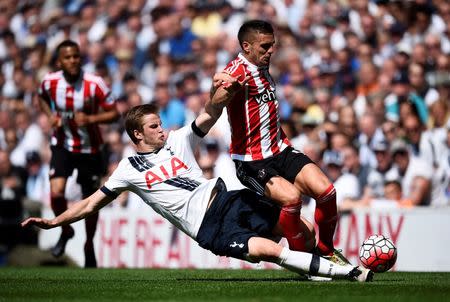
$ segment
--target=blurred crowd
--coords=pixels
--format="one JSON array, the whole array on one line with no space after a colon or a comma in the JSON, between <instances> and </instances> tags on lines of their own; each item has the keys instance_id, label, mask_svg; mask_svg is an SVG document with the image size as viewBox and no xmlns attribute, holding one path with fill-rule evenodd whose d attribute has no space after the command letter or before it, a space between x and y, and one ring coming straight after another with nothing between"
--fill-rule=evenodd
<instances>
[{"instance_id":1,"label":"blurred crowd","mask_svg":"<svg viewBox=\"0 0 450 302\"><path fill-rule=\"evenodd\" d=\"M336 186L340 211L347 211L359 206L388 207L437 206L449 205L450 195L450 36L450 2L444 0L426 1L345 0L327 1L287 0L173 0L127 0L107 1L60 0L14 1L0 0L0 219L2 224L17 223L22 218L23 208L34 209L33 204L49 204L48 162L50 157L49 138L52 130L47 117L38 107L37 88L45 73L55 70L55 47L65 39L72 39L82 47L83 70L100 75L111 88L121 115L137 104L153 102L160 106L163 127L169 131L190 123L201 111L208 97L214 73L220 71L240 50L236 35L243 20L262 19L272 22L276 30L276 51L272 58L270 71L276 82L282 125L292 144L320 165ZM231 189L243 187L234 176L234 166L227 153L230 136L226 112L198 150L199 163L208 177L222 176ZM103 126L105 162L110 172L121 158L135 152L120 122ZM140 206L136 197L130 194L117 201L116 206L133 208ZM75 182L67 191L68 198L77 199L77 190Z\"/></svg>"}]
</instances>

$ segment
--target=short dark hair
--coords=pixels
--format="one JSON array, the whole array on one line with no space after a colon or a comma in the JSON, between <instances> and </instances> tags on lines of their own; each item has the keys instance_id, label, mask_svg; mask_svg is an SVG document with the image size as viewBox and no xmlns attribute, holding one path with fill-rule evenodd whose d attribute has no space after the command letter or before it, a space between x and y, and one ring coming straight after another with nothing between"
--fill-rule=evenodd
<instances>
[{"instance_id":1,"label":"short dark hair","mask_svg":"<svg viewBox=\"0 0 450 302\"><path fill-rule=\"evenodd\" d=\"M171 7L167 6L158 6L154 8L153 8L150 13L152 23L156 22L162 18L170 15L173 13L173 9Z\"/></svg>"},{"instance_id":2,"label":"short dark hair","mask_svg":"<svg viewBox=\"0 0 450 302\"><path fill-rule=\"evenodd\" d=\"M254 33L273 34L274 32L272 25L268 22L261 20L250 20L243 23L243 24L240 28L238 34L238 39L241 46L241 48L244 41L248 41L250 35Z\"/></svg>"},{"instance_id":3,"label":"short dark hair","mask_svg":"<svg viewBox=\"0 0 450 302\"><path fill-rule=\"evenodd\" d=\"M126 131L133 143L137 144L139 142L134 135L134 130L138 130L138 131L142 132L143 130L142 120L145 115L152 114L159 114L159 109L157 105L151 104L142 104L144 105L139 105L132 108L127 112L125 119L125 127Z\"/></svg>"},{"instance_id":4,"label":"short dark hair","mask_svg":"<svg viewBox=\"0 0 450 302\"><path fill-rule=\"evenodd\" d=\"M60 54L61 49L67 47L73 47L79 49L79 45L75 42L72 40L64 40L57 46L56 51L56 57L58 58Z\"/></svg>"}]
</instances>

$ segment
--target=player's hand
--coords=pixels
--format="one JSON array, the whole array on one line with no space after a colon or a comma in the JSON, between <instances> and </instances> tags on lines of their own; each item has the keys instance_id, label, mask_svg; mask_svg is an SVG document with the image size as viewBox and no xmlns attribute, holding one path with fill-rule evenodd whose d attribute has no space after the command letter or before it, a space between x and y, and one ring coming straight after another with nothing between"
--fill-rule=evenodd
<instances>
[{"instance_id":1,"label":"player's hand","mask_svg":"<svg viewBox=\"0 0 450 302\"><path fill-rule=\"evenodd\" d=\"M251 77L248 75L245 77L243 81L240 81L236 78L228 74L223 72L219 72L214 75L213 80L213 85L216 90L219 87L223 87L227 92L235 94L234 93L236 92L241 88L249 81Z\"/></svg>"},{"instance_id":2,"label":"player's hand","mask_svg":"<svg viewBox=\"0 0 450 302\"><path fill-rule=\"evenodd\" d=\"M33 225L43 229L49 229L53 227L50 220L42 218L34 217L30 217L22 222L21 225L22 227L26 227L31 226Z\"/></svg>"},{"instance_id":3,"label":"player's hand","mask_svg":"<svg viewBox=\"0 0 450 302\"><path fill-rule=\"evenodd\" d=\"M234 83L238 81L237 78L233 77L230 75L224 72L217 72L219 73L215 73L213 77L213 84L216 89L222 85L226 85L227 84L229 85Z\"/></svg>"},{"instance_id":4,"label":"player's hand","mask_svg":"<svg viewBox=\"0 0 450 302\"><path fill-rule=\"evenodd\" d=\"M49 118L49 121L52 128L58 128L62 126L62 119L59 117L54 115Z\"/></svg>"},{"instance_id":5,"label":"player's hand","mask_svg":"<svg viewBox=\"0 0 450 302\"><path fill-rule=\"evenodd\" d=\"M17 177L13 176L5 176L1 182L1 185L5 188L13 189L19 186L20 184L19 180Z\"/></svg>"},{"instance_id":6,"label":"player's hand","mask_svg":"<svg viewBox=\"0 0 450 302\"><path fill-rule=\"evenodd\" d=\"M75 112L74 117L74 119L77 125L80 126L85 126L91 123L90 118L90 116L82 112Z\"/></svg>"}]
</instances>

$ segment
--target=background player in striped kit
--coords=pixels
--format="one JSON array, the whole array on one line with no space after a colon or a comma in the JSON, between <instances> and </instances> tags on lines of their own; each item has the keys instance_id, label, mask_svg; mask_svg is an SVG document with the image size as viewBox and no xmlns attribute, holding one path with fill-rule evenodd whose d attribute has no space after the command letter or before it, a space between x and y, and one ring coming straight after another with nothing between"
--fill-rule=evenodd
<instances>
[{"instance_id":1,"label":"background player in striped kit","mask_svg":"<svg viewBox=\"0 0 450 302\"><path fill-rule=\"evenodd\" d=\"M249 75L250 79L244 87L226 101L232 136L230 149L231 157L235 162L238 177L243 184L261 194L266 196L282 205L282 209L279 222L291 249L304 250L304 238L300 226L301 194L305 194L316 199L315 220L319 229L319 240L316 248L318 253L340 264L348 264L348 260L338 251L333 248L333 237L337 220L336 193L334 186L318 166L302 153L292 148L286 136L280 126L280 119L274 81L269 73L270 58L274 51L275 39L273 28L270 23L260 20L252 20L244 23L239 30L238 37L242 52L226 66L225 72L240 80Z\"/></svg>"},{"instance_id":2,"label":"background player in striped kit","mask_svg":"<svg viewBox=\"0 0 450 302\"><path fill-rule=\"evenodd\" d=\"M95 75L83 72L81 66L80 50L78 44L70 40L60 43L56 50L58 71L47 74L40 85L39 92L40 102L43 109L50 118L54 129L51 144L52 155L50 165L51 206L56 216L67 210L67 202L64 195L67 179L76 168L78 172L77 182L81 185L82 194L84 198L92 194L98 187L103 170L100 150L103 142L98 124L116 121L119 115L115 106L115 100L109 89L101 78ZM85 220L86 232L86 240L84 248L85 256L85 267L96 267L96 260L93 243L98 218L98 214L94 214ZM52 254L56 257L61 256L64 252L67 241L75 235L72 226L63 226L59 240L51 250Z\"/></svg>"}]
</instances>

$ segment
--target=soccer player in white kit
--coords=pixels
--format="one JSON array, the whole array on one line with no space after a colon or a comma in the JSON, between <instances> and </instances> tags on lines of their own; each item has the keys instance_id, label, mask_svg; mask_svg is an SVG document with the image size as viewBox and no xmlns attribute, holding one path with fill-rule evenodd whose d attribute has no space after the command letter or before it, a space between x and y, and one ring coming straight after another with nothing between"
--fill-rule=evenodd
<instances>
[{"instance_id":1,"label":"soccer player in white kit","mask_svg":"<svg viewBox=\"0 0 450 302\"><path fill-rule=\"evenodd\" d=\"M103 186L88 198L84 199L53 219L29 218L22 222L23 227L33 225L46 229L68 224L83 219L96 212L112 201L121 193L128 190L140 196L144 202L186 234L198 242L200 246L209 250L218 255L228 256L253 262L270 261L297 273L336 278L364 282L372 280L373 273L366 269L349 265L341 266L313 254L289 250L272 240L279 215L279 208L270 202L264 202L261 196L250 190L228 191L220 178L205 179L194 157L194 149L201 139L205 136L221 114L223 108L208 102L204 112L198 116L192 124L171 132L166 136L163 130L157 107L151 104L147 104L134 107L128 112L125 121L126 131L136 145L137 155L122 159L117 168ZM242 84L222 73L220 76L232 83L227 89L213 95L214 98L226 97Z\"/></svg>"}]
</instances>

